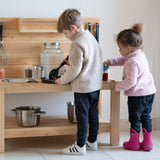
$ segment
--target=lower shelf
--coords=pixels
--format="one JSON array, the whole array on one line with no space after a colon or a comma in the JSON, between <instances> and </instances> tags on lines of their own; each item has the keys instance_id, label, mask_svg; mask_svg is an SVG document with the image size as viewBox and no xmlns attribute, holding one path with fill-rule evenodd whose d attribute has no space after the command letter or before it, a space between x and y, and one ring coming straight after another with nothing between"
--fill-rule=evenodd
<instances>
[{"instance_id":1,"label":"lower shelf","mask_svg":"<svg viewBox=\"0 0 160 160\"><path fill-rule=\"evenodd\" d=\"M73 123L68 122L66 116L55 116L47 117L49 116L44 116L42 117L41 118L40 123L38 127L19 127L16 122L16 119L13 117L9 117L5 119L5 138L12 138L29 137L48 136L63 135L69 135L76 134L77 132L77 125ZM104 132L109 132L110 130L110 125L109 121L103 120L105 119L100 118L99 123L99 133Z\"/></svg>"}]
</instances>

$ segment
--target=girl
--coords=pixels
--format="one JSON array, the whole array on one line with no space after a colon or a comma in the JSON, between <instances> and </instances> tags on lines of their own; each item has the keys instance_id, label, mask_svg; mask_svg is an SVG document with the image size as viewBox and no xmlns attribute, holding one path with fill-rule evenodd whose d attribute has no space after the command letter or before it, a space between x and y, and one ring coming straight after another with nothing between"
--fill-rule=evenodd
<instances>
[{"instance_id":1,"label":"girl","mask_svg":"<svg viewBox=\"0 0 160 160\"><path fill-rule=\"evenodd\" d=\"M143 24L135 24L132 28L121 31L117 36L116 39L119 49L119 51L122 56L114 58L109 59L103 62L104 66L124 66L123 71L123 80L115 85L115 91L124 91L124 93L128 98L129 121L131 125L130 134L130 139L128 142L124 142L123 147L126 149L137 150L141 149L148 150L152 150L153 146L151 137L152 133L152 123L150 114L152 109L152 106L155 95L156 90L153 79L152 75L149 68L148 62L142 49L142 38L141 34L144 28ZM142 122L143 134L143 139L142 143L139 142L140 124Z\"/></svg>"}]
</instances>

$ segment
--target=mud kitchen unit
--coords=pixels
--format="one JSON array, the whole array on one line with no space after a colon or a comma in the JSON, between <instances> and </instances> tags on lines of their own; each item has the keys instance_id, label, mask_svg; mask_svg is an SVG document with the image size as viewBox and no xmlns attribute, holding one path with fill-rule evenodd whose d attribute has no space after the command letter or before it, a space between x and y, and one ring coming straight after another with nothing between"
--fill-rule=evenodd
<instances>
[{"instance_id":1,"label":"mud kitchen unit","mask_svg":"<svg viewBox=\"0 0 160 160\"><path fill-rule=\"evenodd\" d=\"M68 55L70 41L65 38L63 34L56 33L56 26L57 18L0 18L3 23L3 37L4 47L7 54L8 59L7 63L3 67L5 70L5 78L24 78L24 73L25 67L30 67L34 65L40 65L40 53L43 46L44 42L60 42L62 48L64 52L64 58ZM11 93L25 93L60 92L71 91L71 86L69 85L59 86L55 84L48 84L40 82L38 83L10 83L0 82L0 153L3 153L5 150L5 139L10 138L32 137L43 136L66 135L76 134L76 124L69 123L66 116L53 116L49 117L47 116L41 117L40 125L37 127L19 127L16 123L16 117L5 117L5 95ZM101 101L100 99L99 108L100 126L99 133L104 132L110 132L110 145L119 145L119 130L120 108L120 93L112 90L113 86L116 82L112 81L103 82L102 90L110 90L110 115L109 122L101 118ZM91 32L94 32L95 30L96 23L100 23L98 18L84 18L83 21L86 29L89 21L92 25Z\"/></svg>"}]
</instances>

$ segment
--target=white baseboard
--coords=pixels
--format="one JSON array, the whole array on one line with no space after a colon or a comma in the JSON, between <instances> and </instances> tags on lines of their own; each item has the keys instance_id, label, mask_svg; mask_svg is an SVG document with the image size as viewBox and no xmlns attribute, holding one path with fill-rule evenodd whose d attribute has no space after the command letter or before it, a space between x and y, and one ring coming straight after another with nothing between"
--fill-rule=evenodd
<instances>
[{"instance_id":1,"label":"white baseboard","mask_svg":"<svg viewBox=\"0 0 160 160\"><path fill-rule=\"evenodd\" d=\"M128 120L121 119L120 122L120 131L129 131L130 127L130 124ZM152 122L153 130L160 130L160 118L152 118Z\"/></svg>"}]
</instances>

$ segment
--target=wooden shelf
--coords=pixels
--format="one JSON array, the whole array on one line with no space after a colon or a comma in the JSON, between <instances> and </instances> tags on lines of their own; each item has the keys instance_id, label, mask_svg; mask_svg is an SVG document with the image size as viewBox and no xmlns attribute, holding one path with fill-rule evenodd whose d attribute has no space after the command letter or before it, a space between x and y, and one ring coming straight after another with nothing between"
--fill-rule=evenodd
<instances>
[{"instance_id":1,"label":"wooden shelf","mask_svg":"<svg viewBox=\"0 0 160 160\"><path fill-rule=\"evenodd\" d=\"M45 116L41 116L41 118L40 123L38 127L20 127L17 125L15 117L9 117L5 119L5 138L11 138L30 137L45 136L64 135L69 135L76 134L77 132L77 127L76 123L70 123L67 118L66 116L49 116L51 117ZM100 118L99 123L99 132L109 132L110 130L110 124L107 120Z\"/></svg>"},{"instance_id":2,"label":"wooden shelf","mask_svg":"<svg viewBox=\"0 0 160 160\"><path fill-rule=\"evenodd\" d=\"M18 24L19 32L45 32L43 33L50 32L57 32L57 18L18 18Z\"/></svg>"},{"instance_id":3,"label":"wooden shelf","mask_svg":"<svg viewBox=\"0 0 160 160\"><path fill-rule=\"evenodd\" d=\"M57 23L58 19L56 18L18 18L18 26L19 32L34 33L42 33L53 32L57 32ZM92 23L92 34L95 27L96 23L99 23L99 18L82 18L83 24L85 29L87 29L87 26L88 22Z\"/></svg>"}]
</instances>

